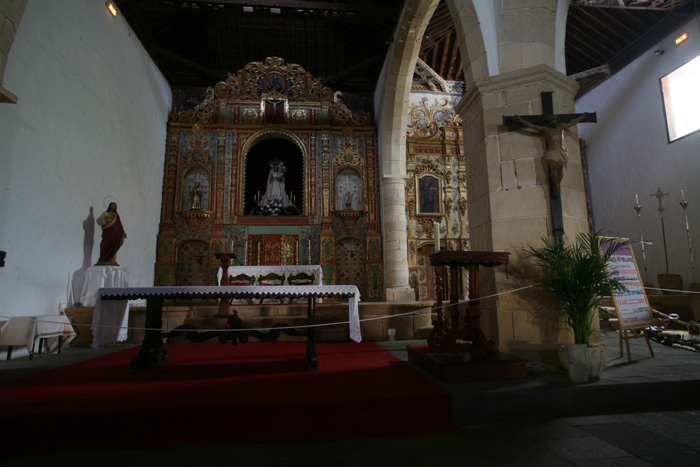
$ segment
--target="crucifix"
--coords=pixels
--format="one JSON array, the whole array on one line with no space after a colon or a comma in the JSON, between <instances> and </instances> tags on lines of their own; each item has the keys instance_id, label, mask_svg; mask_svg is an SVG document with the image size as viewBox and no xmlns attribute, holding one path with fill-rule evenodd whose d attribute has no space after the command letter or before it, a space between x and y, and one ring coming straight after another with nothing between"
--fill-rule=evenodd
<instances>
[{"instance_id":1,"label":"crucifix","mask_svg":"<svg viewBox=\"0 0 700 467\"><path fill-rule=\"evenodd\" d=\"M277 124L284 123L285 113L285 101L281 99L273 98L264 99L264 118L266 123Z\"/></svg>"},{"instance_id":2,"label":"crucifix","mask_svg":"<svg viewBox=\"0 0 700 467\"><path fill-rule=\"evenodd\" d=\"M550 192L550 201L552 216L553 232L557 243L561 243L564 232L560 184L563 177L563 170L568 161L568 152L564 145L564 130L579 123L597 122L596 113L570 114L554 114L552 98L552 92L542 92L541 95L543 115L509 116L503 116L504 125L517 129L525 127L536 131L545 137L545 151L542 158L548 177Z\"/></svg>"},{"instance_id":3,"label":"crucifix","mask_svg":"<svg viewBox=\"0 0 700 467\"><path fill-rule=\"evenodd\" d=\"M658 198L659 207L658 210L660 214L662 231L662 236L664 245L664 249L666 269L666 274L670 273L669 272L668 260L667 251L665 231L663 212L664 210L662 203L662 198L669 195L667 192L663 192L659 186L656 192L651 194L652 197Z\"/></svg>"}]
</instances>

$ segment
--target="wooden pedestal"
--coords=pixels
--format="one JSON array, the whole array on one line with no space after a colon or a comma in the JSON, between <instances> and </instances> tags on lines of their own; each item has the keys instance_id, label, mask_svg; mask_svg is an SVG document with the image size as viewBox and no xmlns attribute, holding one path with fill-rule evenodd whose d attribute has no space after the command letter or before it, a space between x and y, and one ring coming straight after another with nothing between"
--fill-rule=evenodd
<instances>
[{"instance_id":1,"label":"wooden pedestal","mask_svg":"<svg viewBox=\"0 0 700 467\"><path fill-rule=\"evenodd\" d=\"M428 345L412 346L407 346L408 352L408 360L444 382L479 381L485 381L523 379L527 378L526 359L520 358L497 352L490 353L486 358L474 359L468 351L451 354L430 352Z\"/></svg>"}]
</instances>

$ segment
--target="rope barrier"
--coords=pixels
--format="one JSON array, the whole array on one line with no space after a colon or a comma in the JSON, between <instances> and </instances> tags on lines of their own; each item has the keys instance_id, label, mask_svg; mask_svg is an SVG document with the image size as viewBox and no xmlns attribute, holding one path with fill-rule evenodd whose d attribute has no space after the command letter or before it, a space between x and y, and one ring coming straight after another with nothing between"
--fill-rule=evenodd
<instances>
[{"instance_id":1,"label":"rope barrier","mask_svg":"<svg viewBox=\"0 0 700 467\"><path fill-rule=\"evenodd\" d=\"M361 318L359 322L373 321L413 315L428 312L432 313L438 310L470 303L471 302L480 301L514 293L531 288L539 286L541 284L532 284L522 287L499 293L442 305L443 306L426 307L406 312L389 315L365 318ZM242 332L249 331L264 331L292 329L302 329L332 326L350 324L349 320L345 321L340 321L310 325L287 326L283 326L259 328L243 328L239 329L225 328L203 329L193 329L198 332L211 332L234 331ZM162 328L154 328L84 324L70 323L75 327L106 328L123 330L123 329L135 331L163 331ZM665 289L646 287L644 289L651 290L665 291L690 294L699 294L700 292L669 289ZM63 322L54 322L43 319L42 322L53 324L66 324ZM12 317L0 316L0 319L8 319ZM36 320L35 316L30 318Z\"/></svg>"}]
</instances>

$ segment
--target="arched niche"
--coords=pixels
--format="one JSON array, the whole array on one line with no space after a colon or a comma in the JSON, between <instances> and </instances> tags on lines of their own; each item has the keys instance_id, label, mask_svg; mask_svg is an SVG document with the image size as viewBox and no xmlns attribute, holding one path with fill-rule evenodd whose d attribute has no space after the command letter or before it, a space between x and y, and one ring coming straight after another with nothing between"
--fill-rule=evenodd
<instances>
[{"instance_id":1,"label":"arched niche","mask_svg":"<svg viewBox=\"0 0 700 467\"><path fill-rule=\"evenodd\" d=\"M306 213L306 183L305 152L297 139L283 132L269 132L251 138L251 142L246 149L243 168L245 176L243 185L240 189L240 197L241 201L240 210L240 215L256 215L261 214L258 205L267 188L271 162L276 160L284 163L286 170L284 177L285 191L293 205L294 209L288 209L286 214L294 214L301 215Z\"/></svg>"},{"instance_id":2,"label":"arched niche","mask_svg":"<svg viewBox=\"0 0 700 467\"><path fill-rule=\"evenodd\" d=\"M181 211L198 210L206 211L210 210L210 177L209 172L203 167L197 166L189 169L184 174L181 186L182 187L181 198ZM199 199L199 210L193 205L194 199L193 194L195 190L199 192L200 200Z\"/></svg>"},{"instance_id":3,"label":"arched niche","mask_svg":"<svg viewBox=\"0 0 700 467\"><path fill-rule=\"evenodd\" d=\"M362 210L363 206L363 183L361 174L356 170L349 168L344 168L337 172L335 180L335 204L336 210L344 210L348 209L357 210Z\"/></svg>"}]
</instances>

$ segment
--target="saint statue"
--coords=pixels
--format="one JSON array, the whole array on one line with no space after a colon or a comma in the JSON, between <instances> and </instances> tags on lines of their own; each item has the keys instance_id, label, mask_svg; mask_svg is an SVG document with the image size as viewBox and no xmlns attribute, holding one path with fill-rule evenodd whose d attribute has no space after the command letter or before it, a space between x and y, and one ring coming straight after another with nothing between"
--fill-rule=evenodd
<instances>
[{"instance_id":1,"label":"saint statue","mask_svg":"<svg viewBox=\"0 0 700 467\"><path fill-rule=\"evenodd\" d=\"M560 184L563 177L563 169L566 165L568 161L568 152L564 145L564 130L577 124L589 116L586 112L567 123L559 123L556 115L549 115L545 121L544 125L538 125L530 122L517 115L512 118L519 123L526 127L537 131L544 135L545 139L545 151L543 157L543 162L548 171L549 179L552 189L552 196L556 198L560 197Z\"/></svg>"},{"instance_id":2,"label":"saint statue","mask_svg":"<svg viewBox=\"0 0 700 467\"><path fill-rule=\"evenodd\" d=\"M111 202L107 210L99 216L96 222L102 228L102 238L100 246L100 255L96 265L104 265L119 266L116 260L116 256L117 252L122 245L127 236L122 225L120 218L117 212L117 202Z\"/></svg>"},{"instance_id":3,"label":"saint statue","mask_svg":"<svg viewBox=\"0 0 700 467\"><path fill-rule=\"evenodd\" d=\"M270 169L268 175L266 192L259 202L258 205L262 208L272 200L279 200L285 208L293 205L285 190L285 178L286 168L283 162L279 159L275 158L270 161L269 165Z\"/></svg>"},{"instance_id":4,"label":"saint statue","mask_svg":"<svg viewBox=\"0 0 700 467\"><path fill-rule=\"evenodd\" d=\"M190 192L191 205L190 210L201 210L201 206L202 194L203 190L199 182L195 182L194 186Z\"/></svg>"}]
</instances>

